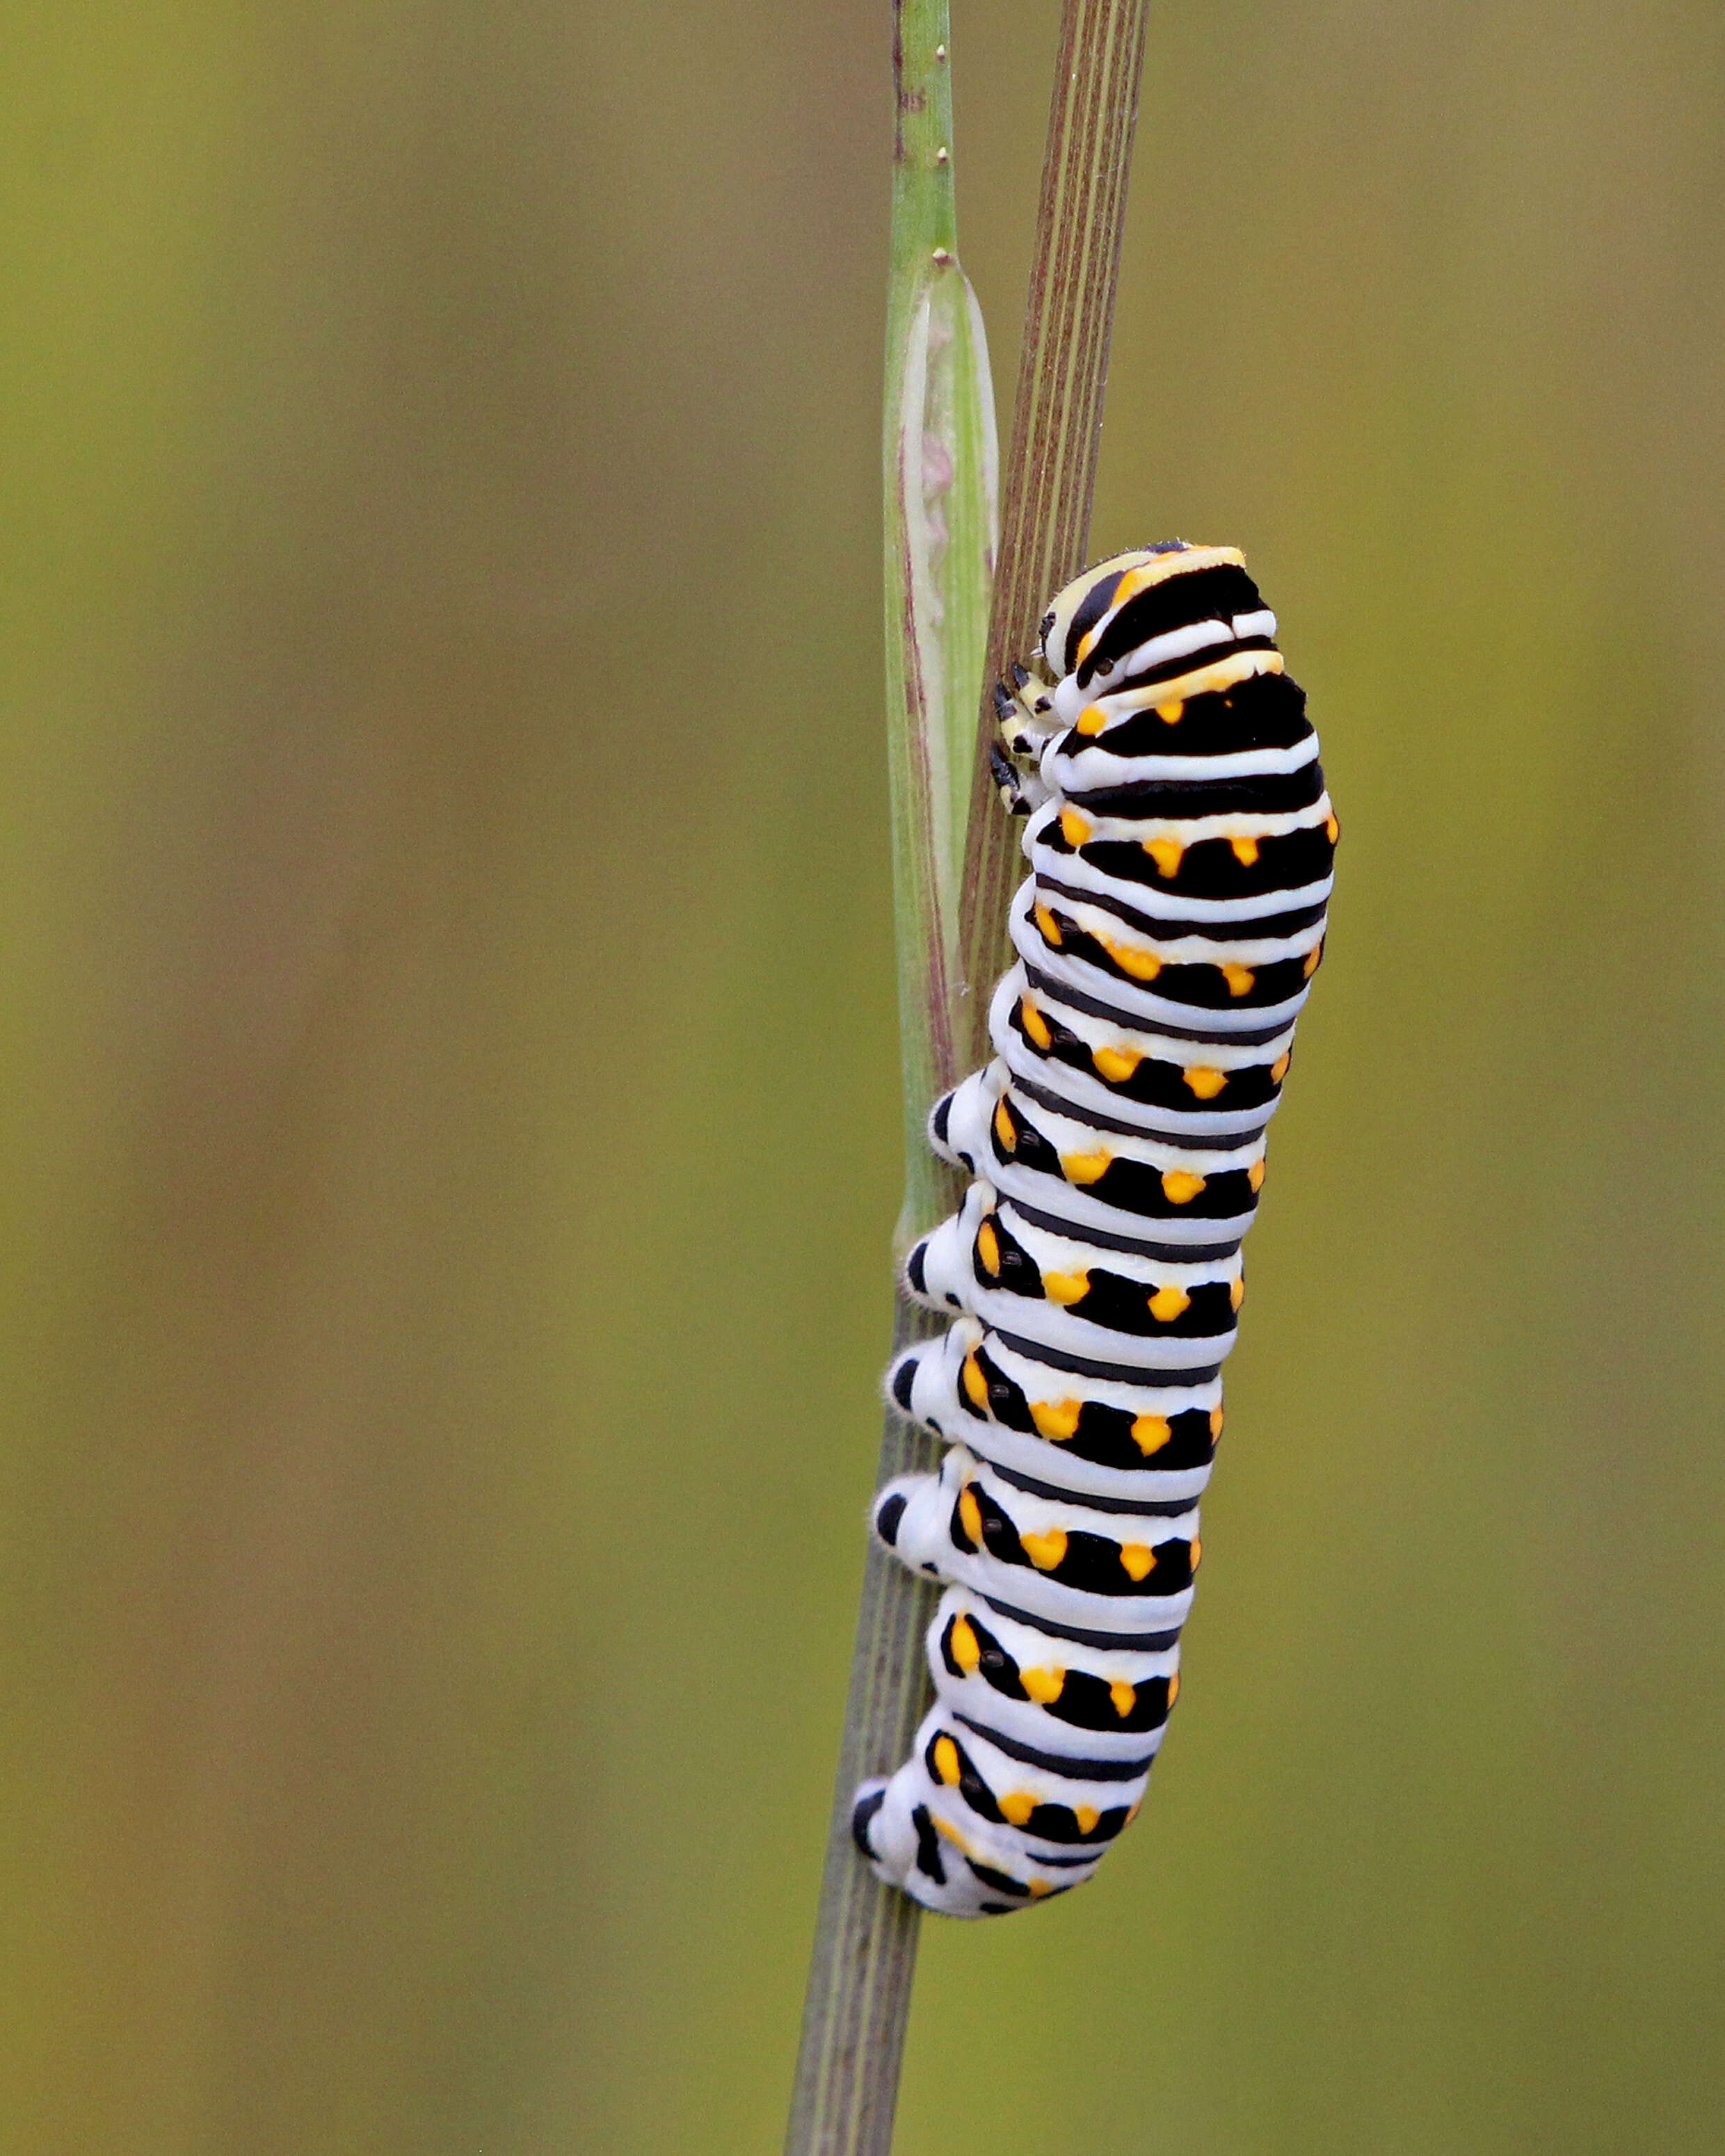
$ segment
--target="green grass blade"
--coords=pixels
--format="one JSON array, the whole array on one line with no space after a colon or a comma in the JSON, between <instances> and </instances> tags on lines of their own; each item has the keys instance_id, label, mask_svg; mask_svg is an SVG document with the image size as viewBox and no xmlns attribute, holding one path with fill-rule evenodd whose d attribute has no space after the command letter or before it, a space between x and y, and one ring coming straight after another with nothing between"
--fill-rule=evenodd
<instances>
[{"instance_id":1,"label":"green grass blade","mask_svg":"<svg viewBox=\"0 0 1725 2156\"><path fill-rule=\"evenodd\" d=\"M995 534L998 454L985 343L974 298L951 250L942 247L927 263L912 265L901 348L889 357L886 452L887 707L906 1143L906 1204L899 1230L900 1250L934 1222L950 1194L927 1149L923 1126L931 1102L957 1074L952 992L959 957L958 907L984 658Z\"/></svg>"},{"instance_id":2,"label":"green grass blade","mask_svg":"<svg viewBox=\"0 0 1725 2156\"><path fill-rule=\"evenodd\" d=\"M896 0L893 15L896 126L883 437L887 725L906 1176L897 1254L952 1204L955 1188L927 1147L924 1124L932 1100L952 1080L957 1029L952 996L962 941L958 911L998 518L998 443L983 323L957 254L946 0ZM921 1649L934 1594L870 1544L786 2148L787 2156L885 2156L890 2144L920 1915L912 1902L878 1883L857 1856L848 1832L851 1796L858 1780L894 1767L907 1749L927 1694ZM879 1479L933 1463L932 1442L888 1416L879 1466ZM896 1346L934 1326L900 1300Z\"/></svg>"},{"instance_id":3,"label":"green grass blade","mask_svg":"<svg viewBox=\"0 0 1725 2156\"><path fill-rule=\"evenodd\" d=\"M957 917L997 533L999 454L993 392L980 311L957 259L947 7L906 0L896 13L895 49L897 101L883 449L887 726L906 1141L906 1207L900 1227L901 1248L935 1219L948 1194L929 1158L922 1132L928 1106L955 1075L952 993L961 942Z\"/></svg>"}]
</instances>

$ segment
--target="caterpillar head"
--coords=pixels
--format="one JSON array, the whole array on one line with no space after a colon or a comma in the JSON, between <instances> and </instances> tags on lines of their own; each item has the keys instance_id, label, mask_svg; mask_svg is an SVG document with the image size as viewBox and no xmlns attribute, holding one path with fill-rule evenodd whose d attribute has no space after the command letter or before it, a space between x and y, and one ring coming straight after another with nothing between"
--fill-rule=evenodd
<instances>
[{"instance_id":1,"label":"caterpillar head","mask_svg":"<svg viewBox=\"0 0 1725 2156\"><path fill-rule=\"evenodd\" d=\"M1085 655L1085 641L1125 599L1182 573L1224 564L1241 565L1244 558L1237 550L1195 545L1177 539L1125 552L1086 568L1056 596L1041 624L1040 648L1049 672L1057 680L1073 674Z\"/></svg>"}]
</instances>

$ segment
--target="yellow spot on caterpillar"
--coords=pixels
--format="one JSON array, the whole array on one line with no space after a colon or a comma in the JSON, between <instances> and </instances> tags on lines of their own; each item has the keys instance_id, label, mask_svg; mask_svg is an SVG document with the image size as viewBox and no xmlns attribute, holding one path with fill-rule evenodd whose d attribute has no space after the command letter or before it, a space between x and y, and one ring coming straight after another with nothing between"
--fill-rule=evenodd
<instances>
[{"instance_id":1,"label":"yellow spot on caterpillar","mask_svg":"<svg viewBox=\"0 0 1725 2156\"><path fill-rule=\"evenodd\" d=\"M1156 685L1153 690L1140 691L1147 701L1153 692L1167 702L1176 696L1189 701L1200 696L1222 694L1261 674L1282 674L1286 665L1280 652L1255 650L1240 652Z\"/></svg>"},{"instance_id":2,"label":"yellow spot on caterpillar","mask_svg":"<svg viewBox=\"0 0 1725 2156\"><path fill-rule=\"evenodd\" d=\"M992 1219L984 1219L978 1231L976 1246L977 1254L988 1274L998 1276L1001 1270L1001 1255L998 1236Z\"/></svg>"},{"instance_id":3,"label":"yellow spot on caterpillar","mask_svg":"<svg viewBox=\"0 0 1725 2156\"><path fill-rule=\"evenodd\" d=\"M972 1852L972 1845L957 1829L937 1815L934 1818L934 1823L940 1834L951 1841L968 1857Z\"/></svg>"},{"instance_id":4,"label":"yellow spot on caterpillar","mask_svg":"<svg viewBox=\"0 0 1725 2156\"><path fill-rule=\"evenodd\" d=\"M1048 1705L1059 1699L1064 1686L1065 1674L1065 1670L1034 1668L1023 1670L1020 1673L1022 1683L1029 1697L1039 1704Z\"/></svg>"},{"instance_id":5,"label":"yellow spot on caterpillar","mask_svg":"<svg viewBox=\"0 0 1725 2156\"><path fill-rule=\"evenodd\" d=\"M1132 594L1196 570L1226 565L1244 566L1245 556L1236 548L1193 542L1176 552L1147 556L1127 571L1110 603L1117 608L1122 603L1121 592L1129 581Z\"/></svg>"},{"instance_id":6,"label":"yellow spot on caterpillar","mask_svg":"<svg viewBox=\"0 0 1725 2156\"><path fill-rule=\"evenodd\" d=\"M1271 1066L1271 1075L1273 1082L1279 1085L1285 1078L1291 1064L1291 1053L1285 1052Z\"/></svg>"},{"instance_id":7,"label":"yellow spot on caterpillar","mask_svg":"<svg viewBox=\"0 0 1725 2156\"><path fill-rule=\"evenodd\" d=\"M1062 808L1060 819L1061 831L1068 844L1076 849L1086 844L1092 835L1092 828L1087 819L1077 810L1069 805Z\"/></svg>"},{"instance_id":8,"label":"yellow spot on caterpillar","mask_svg":"<svg viewBox=\"0 0 1725 2156\"><path fill-rule=\"evenodd\" d=\"M998 1103L993 1120L994 1129L1001 1146L1009 1152L1015 1150L1018 1134L1004 1098Z\"/></svg>"},{"instance_id":9,"label":"yellow spot on caterpillar","mask_svg":"<svg viewBox=\"0 0 1725 2156\"><path fill-rule=\"evenodd\" d=\"M1215 1098L1224 1089L1227 1081L1226 1073L1209 1066L1191 1066L1182 1074L1187 1086L1199 1100L1208 1101Z\"/></svg>"},{"instance_id":10,"label":"yellow spot on caterpillar","mask_svg":"<svg viewBox=\"0 0 1725 2156\"><path fill-rule=\"evenodd\" d=\"M1191 1296L1178 1286L1169 1284L1159 1287L1148 1299L1148 1306L1153 1317L1161 1323L1173 1322L1190 1307Z\"/></svg>"},{"instance_id":11,"label":"yellow spot on caterpillar","mask_svg":"<svg viewBox=\"0 0 1725 2156\"><path fill-rule=\"evenodd\" d=\"M1096 1809L1089 1805L1080 1804L1073 1807L1075 1819L1081 1834L1087 1836L1092 1834L1100 1822L1101 1814Z\"/></svg>"},{"instance_id":12,"label":"yellow spot on caterpillar","mask_svg":"<svg viewBox=\"0 0 1725 2156\"><path fill-rule=\"evenodd\" d=\"M1185 848L1183 842L1171 839L1144 839L1143 849L1154 862L1159 874L1165 878L1172 879L1178 875Z\"/></svg>"},{"instance_id":13,"label":"yellow spot on caterpillar","mask_svg":"<svg viewBox=\"0 0 1725 2156\"><path fill-rule=\"evenodd\" d=\"M960 1781L961 1771L957 1746L949 1736L942 1735L937 1741L933 1748L933 1764L937 1779L944 1786L957 1786Z\"/></svg>"},{"instance_id":14,"label":"yellow spot on caterpillar","mask_svg":"<svg viewBox=\"0 0 1725 2156\"><path fill-rule=\"evenodd\" d=\"M973 1674L980 1665L981 1650L973 1629L968 1618L961 1616L955 1620L952 1628L949 1644L953 1658L967 1674Z\"/></svg>"},{"instance_id":15,"label":"yellow spot on caterpillar","mask_svg":"<svg viewBox=\"0 0 1725 2156\"><path fill-rule=\"evenodd\" d=\"M1009 1824L1021 1827L1028 1823L1036 1807L1036 1798L1029 1793L1020 1791L1006 1794L999 1799L999 1808Z\"/></svg>"},{"instance_id":16,"label":"yellow spot on caterpillar","mask_svg":"<svg viewBox=\"0 0 1725 2156\"><path fill-rule=\"evenodd\" d=\"M1168 1682L1167 1703L1170 1708L1178 1698L1181 1683L1180 1674L1177 1671L1170 1675Z\"/></svg>"},{"instance_id":17,"label":"yellow spot on caterpillar","mask_svg":"<svg viewBox=\"0 0 1725 2156\"><path fill-rule=\"evenodd\" d=\"M1337 842L1339 836L1339 822L1332 812L1327 819L1324 827L1326 836L1332 846Z\"/></svg>"},{"instance_id":18,"label":"yellow spot on caterpillar","mask_svg":"<svg viewBox=\"0 0 1725 2156\"><path fill-rule=\"evenodd\" d=\"M1080 1271L1076 1273L1046 1273L1042 1276L1045 1298L1062 1306L1071 1305L1081 1300L1089 1292L1090 1282L1087 1272Z\"/></svg>"},{"instance_id":19,"label":"yellow spot on caterpillar","mask_svg":"<svg viewBox=\"0 0 1725 2156\"><path fill-rule=\"evenodd\" d=\"M1120 1557L1122 1568L1133 1581L1141 1582L1154 1569L1156 1562L1153 1552L1147 1545L1127 1544L1121 1546Z\"/></svg>"},{"instance_id":20,"label":"yellow spot on caterpillar","mask_svg":"<svg viewBox=\"0 0 1725 2156\"><path fill-rule=\"evenodd\" d=\"M1249 1164L1247 1170L1249 1186L1255 1193L1261 1189L1265 1176L1265 1161L1260 1158Z\"/></svg>"},{"instance_id":21,"label":"yellow spot on caterpillar","mask_svg":"<svg viewBox=\"0 0 1725 2156\"><path fill-rule=\"evenodd\" d=\"M1035 1568L1050 1572L1058 1568L1065 1556L1068 1539L1065 1530L1053 1527L1041 1533L1020 1533L1019 1542Z\"/></svg>"},{"instance_id":22,"label":"yellow spot on caterpillar","mask_svg":"<svg viewBox=\"0 0 1725 2156\"><path fill-rule=\"evenodd\" d=\"M1021 997L1020 1009L1021 1021L1025 1035L1037 1046L1045 1051L1052 1046L1052 1033L1045 1019L1028 996Z\"/></svg>"},{"instance_id":23,"label":"yellow spot on caterpillar","mask_svg":"<svg viewBox=\"0 0 1725 2156\"><path fill-rule=\"evenodd\" d=\"M1034 908L1034 917L1040 932L1046 943L1055 948L1061 947L1063 941L1061 932L1054 916L1046 905L1039 902Z\"/></svg>"},{"instance_id":24,"label":"yellow spot on caterpillar","mask_svg":"<svg viewBox=\"0 0 1725 2156\"><path fill-rule=\"evenodd\" d=\"M1117 1716L1123 1719L1132 1713L1137 1701L1136 1686L1122 1680L1116 1681L1110 1686L1110 1697Z\"/></svg>"},{"instance_id":25,"label":"yellow spot on caterpillar","mask_svg":"<svg viewBox=\"0 0 1725 2156\"><path fill-rule=\"evenodd\" d=\"M1243 1278L1237 1277L1230 1284L1230 1298L1231 1309L1237 1312L1243 1304L1244 1291Z\"/></svg>"},{"instance_id":26,"label":"yellow spot on caterpillar","mask_svg":"<svg viewBox=\"0 0 1725 2156\"><path fill-rule=\"evenodd\" d=\"M1248 994L1255 984L1255 976L1252 968L1236 963L1222 964L1219 968L1231 996L1237 998Z\"/></svg>"},{"instance_id":27,"label":"yellow spot on caterpillar","mask_svg":"<svg viewBox=\"0 0 1725 2156\"><path fill-rule=\"evenodd\" d=\"M1158 716L1165 723L1171 726L1178 723L1183 714L1184 704L1183 700L1176 700L1154 706Z\"/></svg>"},{"instance_id":28,"label":"yellow spot on caterpillar","mask_svg":"<svg viewBox=\"0 0 1725 2156\"><path fill-rule=\"evenodd\" d=\"M1161 1178L1163 1190L1168 1201L1175 1204L1187 1204L1205 1188L1205 1178L1183 1169L1165 1170Z\"/></svg>"},{"instance_id":29,"label":"yellow spot on caterpillar","mask_svg":"<svg viewBox=\"0 0 1725 2156\"><path fill-rule=\"evenodd\" d=\"M1116 1047L1102 1047L1091 1050L1091 1059L1094 1065L1101 1076L1111 1083L1122 1083L1131 1078L1143 1059L1139 1052Z\"/></svg>"},{"instance_id":30,"label":"yellow spot on caterpillar","mask_svg":"<svg viewBox=\"0 0 1725 2156\"><path fill-rule=\"evenodd\" d=\"M1054 1891L1051 1882L1033 1876L1027 1882L1028 1893L1032 1899L1045 1897Z\"/></svg>"},{"instance_id":31,"label":"yellow spot on caterpillar","mask_svg":"<svg viewBox=\"0 0 1725 2156\"><path fill-rule=\"evenodd\" d=\"M964 1360L962 1372L965 1392L974 1406L980 1409L986 1409L989 1402L986 1378L973 1353Z\"/></svg>"},{"instance_id":32,"label":"yellow spot on caterpillar","mask_svg":"<svg viewBox=\"0 0 1725 2156\"><path fill-rule=\"evenodd\" d=\"M1214 1444L1222 1434L1224 1420L1224 1410L1219 1406L1209 1412L1209 1432Z\"/></svg>"},{"instance_id":33,"label":"yellow spot on caterpillar","mask_svg":"<svg viewBox=\"0 0 1725 2156\"><path fill-rule=\"evenodd\" d=\"M1159 580L1150 570L1147 565L1142 565L1123 573L1109 601L1110 611L1117 611L1129 600Z\"/></svg>"},{"instance_id":34,"label":"yellow spot on caterpillar","mask_svg":"<svg viewBox=\"0 0 1725 2156\"><path fill-rule=\"evenodd\" d=\"M1258 861L1260 850L1258 839L1251 837L1236 837L1230 840L1230 848L1236 859L1242 865L1251 866Z\"/></svg>"},{"instance_id":35,"label":"yellow spot on caterpillar","mask_svg":"<svg viewBox=\"0 0 1725 2156\"><path fill-rule=\"evenodd\" d=\"M1309 979L1315 973L1322 961L1323 947L1322 942L1309 953L1303 964L1302 970L1303 977Z\"/></svg>"},{"instance_id":36,"label":"yellow spot on caterpillar","mask_svg":"<svg viewBox=\"0 0 1725 2156\"><path fill-rule=\"evenodd\" d=\"M1223 698L1224 708L1232 708L1229 694L1258 675L1285 670L1281 654L1271 651L1237 651L1227 659L1139 689L1126 689L1117 683L1096 692L1106 695L1117 711L1142 711L1153 706L1161 714L1181 702L1189 703L1195 698L1214 696Z\"/></svg>"},{"instance_id":37,"label":"yellow spot on caterpillar","mask_svg":"<svg viewBox=\"0 0 1725 2156\"><path fill-rule=\"evenodd\" d=\"M967 1484L961 1491L958 1502L958 1509L962 1527L970 1541L980 1547L983 1542L982 1518L973 1486Z\"/></svg>"},{"instance_id":38,"label":"yellow spot on caterpillar","mask_svg":"<svg viewBox=\"0 0 1725 2156\"><path fill-rule=\"evenodd\" d=\"M1136 980L1148 982L1157 978L1162 969L1163 961L1154 953L1099 934L1096 939L1122 971Z\"/></svg>"},{"instance_id":39,"label":"yellow spot on caterpillar","mask_svg":"<svg viewBox=\"0 0 1725 2156\"><path fill-rule=\"evenodd\" d=\"M1063 1173L1070 1182L1081 1185L1097 1182L1106 1173L1113 1158L1105 1149L1091 1152L1063 1154L1060 1158Z\"/></svg>"},{"instance_id":40,"label":"yellow spot on caterpillar","mask_svg":"<svg viewBox=\"0 0 1725 2156\"><path fill-rule=\"evenodd\" d=\"M1029 1410L1035 1427L1042 1436L1057 1443L1070 1440L1077 1432L1082 1404L1077 1399L1068 1399L1059 1403L1030 1402Z\"/></svg>"},{"instance_id":41,"label":"yellow spot on caterpillar","mask_svg":"<svg viewBox=\"0 0 1725 2156\"><path fill-rule=\"evenodd\" d=\"M1142 1414L1135 1419L1131 1427L1131 1435L1147 1457L1170 1442L1172 1435L1171 1424L1166 1417L1153 1414Z\"/></svg>"},{"instance_id":42,"label":"yellow spot on caterpillar","mask_svg":"<svg viewBox=\"0 0 1725 2156\"><path fill-rule=\"evenodd\" d=\"M1195 1537L1192 1539L1189 1548L1191 1569L1195 1572L1201 1562L1203 1548L1201 1538Z\"/></svg>"},{"instance_id":43,"label":"yellow spot on caterpillar","mask_svg":"<svg viewBox=\"0 0 1725 2156\"><path fill-rule=\"evenodd\" d=\"M1094 704L1083 708L1075 722L1075 732L1087 737L1094 737L1103 731L1107 722L1106 715L1101 706Z\"/></svg>"}]
</instances>

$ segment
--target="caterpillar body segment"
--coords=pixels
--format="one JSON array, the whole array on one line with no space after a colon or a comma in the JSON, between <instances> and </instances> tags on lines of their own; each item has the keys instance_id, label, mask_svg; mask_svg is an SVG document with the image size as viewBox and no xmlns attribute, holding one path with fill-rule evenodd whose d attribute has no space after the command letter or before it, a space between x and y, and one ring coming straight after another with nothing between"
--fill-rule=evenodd
<instances>
[{"instance_id":1,"label":"caterpillar body segment","mask_svg":"<svg viewBox=\"0 0 1725 2156\"><path fill-rule=\"evenodd\" d=\"M1322 957L1337 829L1302 693L1283 671L1274 621L1236 551L1169 542L1101 562L1058 594L1044 621L1038 660L996 692L1002 742L994 764L1031 869L1010 910L1014 960L990 1002L993 1060L935 1106L930 1144L972 1178L961 1208L911 1251L905 1291L952 1320L945 1336L906 1351L886 1373L891 1404L949 1445L938 1474L901 1477L876 1495L874 1532L908 1567L947 1584L927 1641L937 1697L904 1765L858 1790L853 1833L879 1876L937 1912L968 1916L1006 1912L1079 1884L1137 1810L1179 1686L1178 1643L1202 1551L1199 1506L1223 1425L1220 1366L1234 1343L1245 1292L1240 1249L1263 1184L1266 1132L1291 1065L1294 1026Z\"/></svg>"}]
</instances>

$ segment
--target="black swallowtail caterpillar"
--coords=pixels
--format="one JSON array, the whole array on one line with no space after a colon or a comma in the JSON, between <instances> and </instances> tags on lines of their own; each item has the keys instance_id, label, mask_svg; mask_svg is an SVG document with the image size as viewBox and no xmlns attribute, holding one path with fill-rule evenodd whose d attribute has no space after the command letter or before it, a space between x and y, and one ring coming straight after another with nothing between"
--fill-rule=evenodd
<instances>
[{"instance_id":1,"label":"black swallowtail caterpillar","mask_svg":"<svg viewBox=\"0 0 1725 2156\"><path fill-rule=\"evenodd\" d=\"M1178 1686L1178 1640L1200 1553L1198 1507L1222 1426L1220 1363L1233 1344L1242 1293L1240 1250L1263 1182L1266 1130L1288 1071L1294 1024L1321 957L1337 830L1301 691L1283 672L1275 623L1235 550L1170 542L1115 557L1062 591L1041 624L1040 663L995 695L1007 749L995 762L1032 868L1010 911L1016 961L998 986L989 1014L996 1060L937 1102L929 1122L933 1148L973 1177L961 1209L910 1252L905 1284L914 1300L959 1314L942 1338L905 1352L886 1373L890 1401L951 1445L939 1473L899 1478L875 1499L874 1530L907 1566L948 1583L927 1638L937 1697L904 1766L858 1790L853 1832L879 1876L934 1910L964 1917L1004 1912L1082 1882L1137 1809Z\"/></svg>"}]
</instances>

